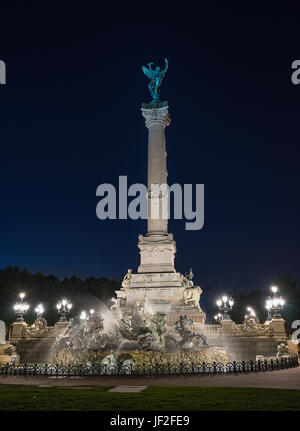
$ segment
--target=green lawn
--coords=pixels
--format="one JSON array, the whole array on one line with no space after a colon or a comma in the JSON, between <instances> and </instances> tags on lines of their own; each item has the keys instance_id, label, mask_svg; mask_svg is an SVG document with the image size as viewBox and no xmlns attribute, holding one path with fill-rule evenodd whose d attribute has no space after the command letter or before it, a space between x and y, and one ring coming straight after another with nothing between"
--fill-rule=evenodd
<instances>
[{"instance_id":1,"label":"green lawn","mask_svg":"<svg viewBox=\"0 0 300 431\"><path fill-rule=\"evenodd\" d=\"M256 388L211 388L189 387L150 387L139 393L111 393L106 391L110 388L98 387L87 389L54 387L48 388L43 388L23 386L0 385L0 410L42 410L46 411L55 410L114 410L121 411L134 410L138 411L187 410L207 411L212 410L257 410L278 410L300 410L300 391L292 390L262 389Z\"/></svg>"}]
</instances>

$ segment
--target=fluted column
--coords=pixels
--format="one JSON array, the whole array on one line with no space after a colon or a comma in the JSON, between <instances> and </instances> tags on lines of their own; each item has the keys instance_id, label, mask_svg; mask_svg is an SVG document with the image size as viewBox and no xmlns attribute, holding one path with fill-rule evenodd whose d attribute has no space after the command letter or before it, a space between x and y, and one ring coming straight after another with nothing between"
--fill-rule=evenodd
<instances>
[{"instance_id":1,"label":"fluted column","mask_svg":"<svg viewBox=\"0 0 300 431\"><path fill-rule=\"evenodd\" d=\"M154 209L153 202L154 197L151 194L151 185L161 186L163 184L167 184L166 150L165 133L165 129L171 122L168 111L168 106L164 107L148 109L142 108L142 114L145 119L145 123L148 130L148 212L147 235L157 235L166 236L168 232L168 218L163 218L162 213L162 201L163 197L160 193L159 198L156 198L155 202L159 207L155 210L156 218L153 218L151 214L151 208ZM156 217L159 213L159 218Z\"/></svg>"}]
</instances>

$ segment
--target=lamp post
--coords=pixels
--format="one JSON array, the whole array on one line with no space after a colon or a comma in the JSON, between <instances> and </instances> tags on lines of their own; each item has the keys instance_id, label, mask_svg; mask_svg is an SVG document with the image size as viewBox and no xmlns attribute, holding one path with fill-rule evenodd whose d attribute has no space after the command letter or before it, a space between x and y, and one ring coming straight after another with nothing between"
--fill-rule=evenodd
<instances>
[{"instance_id":1,"label":"lamp post","mask_svg":"<svg viewBox=\"0 0 300 431\"><path fill-rule=\"evenodd\" d=\"M271 321L272 319L272 314L271 310L272 306L272 301L271 299L267 299L266 302L265 307L267 310L268 315L267 316L267 321Z\"/></svg>"},{"instance_id":2,"label":"lamp post","mask_svg":"<svg viewBox=\"0 0 300 431\"><path fill-rule=\"evenodd\" d=\"M270 290L272 291L273 295L272 297L269 296L266 301L266 302L265 306L268 311L268 315L267 319L268 321L272 320L272 318L278 319L282 318L281 311L282 310L285 303L285 301L281 296L279 297L276 295L278 291L278 287L276 286L271 286Z\"/></svg>"},{"instance_id":3,"label":"lamp post","mask_svg":"<svg viewBox=\"0 0 300 431\"><path fill-rule=\"evenodd\" d=\"M72 303L68 300L67 299L63 299L59 301L58 302L56 306L58 311L61 315L60 319L59 320L63 322L67 321L66 315L69 313L72 307Z\"/></svg>"},{"instance_id":4,"label":"lamp post","mask_svg":"<svg viewBox=\"0 0 300 431\"><path fill-rule=\"evenodd\" d=\"M87 315L86 311L83 310L80 315L80 317L79 315L81 321L84 322L88 319L88 315Z\"/></svg>"},{"instance_id":5,"label":"lamp post","mask_svg":"<svg viewBox=\"0 0 300 431\"><path fill-rule=\"evenodd\" d=\"M43 314L45 310L43 305L41 302L35 309L35 310L37 317L37 318L42 317Z\"/></svg>"},{"instance_id":6,"label":"lamp post","mask_svg":"<svg viewBox=\"0 0 300 431\"><path fill-rule=\"evenodd\" d=\"M25 294L23 292L19 294L20 301L16 302L14 306L14 309L17 315L16 321L24 321L24 314L28 311L29 307L29 305L25 300L24 302Z\"/></svg>"},{"instance_id":7,"label":"lamp post","mask_svg":"<svg viewBox=\"0 0 300 431\"><path fill-rule=\"evenodd\" d=\"M217 306L218 306L220 311L221 317L217 317L221 320L226 319L230 319L230 312L234 303L233 299L225 295L224 295L216 301Z\"/></svg>"},{"instance_id":8,"label":"lamp post","mask_svg":"<svg viewBox=\"0 0 300 431\"><path fill-rule=\"evenodd\" d=\"M221 313L217 313L214 317L215 320L217 320L215 321L219 323L220 322L222 318L222 314Z\"/></svg>"}]
</instances>

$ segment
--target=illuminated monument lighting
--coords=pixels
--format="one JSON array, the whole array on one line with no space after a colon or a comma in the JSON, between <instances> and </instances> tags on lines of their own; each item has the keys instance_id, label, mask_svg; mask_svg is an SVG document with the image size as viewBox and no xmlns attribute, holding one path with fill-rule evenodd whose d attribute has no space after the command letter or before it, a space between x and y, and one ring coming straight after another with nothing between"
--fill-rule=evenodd
<instances>
[{"instance_id":1,"label":"illuminated monument lighting","mask_svg":"<svg viewBox=\"0 0 300 431\"><path fill-rule=\"evenodd\" d=\"M196 323L201 324L205 323L205 313L201 310L199 302L202 291L200 287L194 285L192 280L193 274L191 270L185 275L176 272L174 261L176 250L176 244L173 238L173 234L168 232L168 218L163 218L163 196L156 197L157 209L160 218L152 216L151 211L156 206L152 203L151 185L160 186L167 183L166 145L165 130L171 121L168 110L168 102L161 102L159 96L159 89L168 67L168 61L164 60L166 64L163 71L158 67L152 69L152 63L142 68L144 73L150 80L148 87L152 97L152 102L142 105L142 112L148 132L148 209L147 234L138 236L138 247L140 251L140 264L136 274L129 269L123 280L121 290L116 291L117 297L112 308L116 310L139 303L150 313L162 312L167 315L167 325L172 327L181 315L186 315Z\"/></svg>"}]
</instances>

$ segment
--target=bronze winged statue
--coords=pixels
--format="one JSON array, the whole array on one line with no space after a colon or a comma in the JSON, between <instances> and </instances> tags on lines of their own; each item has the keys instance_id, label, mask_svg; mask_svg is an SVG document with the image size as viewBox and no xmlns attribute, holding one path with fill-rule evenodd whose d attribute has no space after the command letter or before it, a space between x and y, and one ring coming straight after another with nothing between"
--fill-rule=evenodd
<instances>
[{"instance_id":1,"label":"bronze winged statue","mask_svg":"<svg viewBox=\"0 0 300 431\"><path fill-rule=\"evenodd\" d=\"M150 79L150 81L148 85L149 90L153 100L152 99L152 104L158 103L160 102L159 95L160 87L162 83L164 77L168 68L168 61L165 57L165 68L161 71L159 66L158 66L153 69L152 68L153 62L148 63L148 67L142 66L143 73Z\"/></svg>"}]
</instances>

